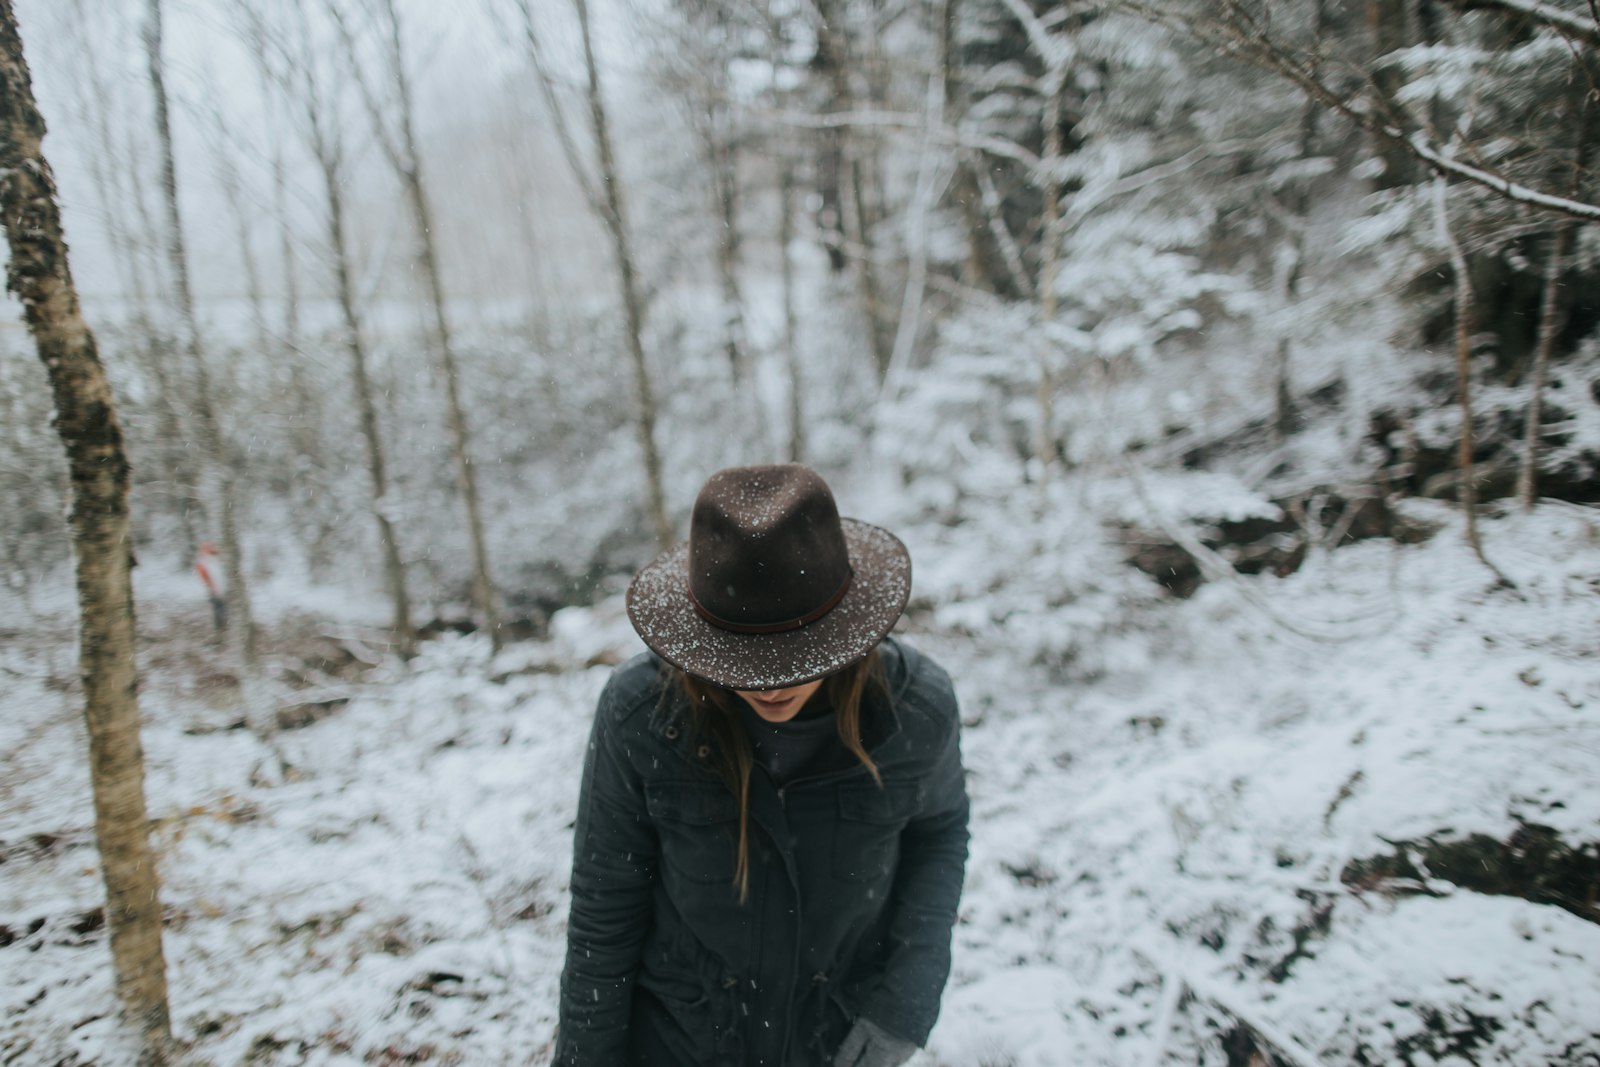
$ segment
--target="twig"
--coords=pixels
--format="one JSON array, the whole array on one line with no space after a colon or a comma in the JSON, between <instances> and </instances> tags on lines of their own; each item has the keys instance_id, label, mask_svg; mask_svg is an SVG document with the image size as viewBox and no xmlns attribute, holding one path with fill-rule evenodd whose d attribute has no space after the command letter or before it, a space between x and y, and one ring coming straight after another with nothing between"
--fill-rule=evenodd
<instances>
[{"instance_id":1,"label":"twig","mask_svg":"<svg viewBox=\"0 0 1600 1067\"><path fill-rule=\"evenodd\" d=\"M1324 1067L1318 1056L1291 1034L1257 1015L1254 1008L1247 1010L1240 1007L1230 994L1225 994L1205 980L1197 980L1194 976L1174 967L1160 958L1162 954L1155 946L1134 944L1129 946L1132 953L1163 975L1164 984L1180 983L1199 998L1209 1001L1235 1018L1294 1067Z\"/></svg>"}]
</instances>

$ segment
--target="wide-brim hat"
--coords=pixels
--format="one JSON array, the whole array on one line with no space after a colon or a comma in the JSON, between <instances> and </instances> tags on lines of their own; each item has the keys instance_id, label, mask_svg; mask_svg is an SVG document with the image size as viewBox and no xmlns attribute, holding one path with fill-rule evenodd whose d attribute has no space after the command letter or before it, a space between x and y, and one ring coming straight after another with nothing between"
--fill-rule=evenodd
<instances>
[{"instance_id":1,"label":"wide-brim hat","mask_svg":"<svg viewBox=\"0 0 1600 1067\"><path fill-rule=\"evenodd\" d=\"M853 518L840 518L830 488L816 472L800 464L733 467L714 473L699 493L692 515L689 540L659 555L635 576L626 597L629 619L647 646L671 665L724 688L753 691L788 688L834 673L866 655L891 630L905 608L911 589L911 561L905 545L889 531Z\"/></svg>"}]
</instances>

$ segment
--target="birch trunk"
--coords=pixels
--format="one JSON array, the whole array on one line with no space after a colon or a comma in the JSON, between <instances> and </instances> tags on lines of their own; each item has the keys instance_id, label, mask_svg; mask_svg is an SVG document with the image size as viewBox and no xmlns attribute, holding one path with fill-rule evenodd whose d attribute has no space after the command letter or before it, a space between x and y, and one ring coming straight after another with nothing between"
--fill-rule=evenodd
<instances>
[{"instance_id":1,"label":"birch trunk","mask_svg":"<svg viewBox=\"0 0 1600 1067\"><path fill-rule=\"evenodd\" d=\"M35 103L11 0L0 0L0 212L10 249L6 287L22 301L25 319L51 383L58 431L67 455L72 488L70 517L81 621L80 653L97 842L106 894L107 926L123 1031L148 1063L165 1062L171 1041L156 859L150 843L139 726L129 504L130 471L112 394L91 332L83 320L63 240L53 175L40 149L45 127Z\"/></svg>"}]
</instances>

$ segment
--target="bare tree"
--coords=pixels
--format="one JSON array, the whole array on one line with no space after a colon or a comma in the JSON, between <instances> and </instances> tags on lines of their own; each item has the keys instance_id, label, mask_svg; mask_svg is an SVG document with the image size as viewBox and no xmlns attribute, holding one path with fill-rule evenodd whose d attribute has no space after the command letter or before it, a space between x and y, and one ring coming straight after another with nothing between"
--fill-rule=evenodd
<instances>
[{"instance_id":1,"label":"bare tree","mask_svg":"<svg viewBox=\"0 0 1600 1067\"><path fill-rule=\"evenodd\" d=\"M345 151L337 114L328 106L304 6L296 3L296 38L290 43L287 30L269 25L258 11L242 4L238 10L243 20L243 36L257 58L265 79L275 86L297 114L301 132L322 181L326 236L342 323L372 494L370 509L376 528L392 612L392 626L401 655L408 656L415 650L416 633L412 622L408 583L394 518L385 452L369 370L366 343L358 307L353 264L345 217Z\"/></svg>"},{"instance_id":2,"label":"bare tree","mask_svg":"<svg viewBox=\"0 0 1600 1067\"><path fill-rule=\"evenodd\" d=\"M1041 187L1043 202L1040 230L1040 261L1037 291L1039 319L1047 324L1056 318L1058 307L1057 279L1063 237L1061 203L1063 192L1060 174L1066 150L1063 105L1070 70L1077 51L1068 33L1047 27L1024 0L1005 0L1005 7L1024 28L1030 48L1044 65L1037 87L1043 104L1044 152L1037 164L1035 181ZM1050 475L1056 451L1054 421L1055 391L1053 350L1047 333L1040 331L1037 356L1039 367L1036 385L1036 416L1034 452L1041 495Z\"/></svg>"},{"instance_id":3,"label":"bare tree","mask_svg":"<svg viewBox=\"0 0 1600 1067\"><path fill-rule=\"evenodd\" d=\"M1446 180L1439 175L1433 182L1435 220L1441 241L1445 245L1451 267L1454 299L1454 343L1458 406L1461 422L1458 458L1457 500L1462 509L1467 542L1479 560L1495 574L1500 584L1510 586L1510 582L1485 556L1477 526L1477 486L1473 459L1475 450L1472 408L1471 373L1471 341L1474 312L1473 289L1466 256L1450 225L1446 203Z\"/></svg>"},{"instance_id":4,"label":"bare tree","mask_svg":"<svg viewBox=\"0 0 1600 1067\"><path fill-rule=\"evenodd\" d=\"M165 215L168 262L178 314L178 325L192 387L190 396L202 458L207 498L212 502L227 581L228 631L230 644L240 662L240 682L248 704L256 665L255 637L238 523L237 486L216 411L204 343L195 308L178 199L176 171L162 56L162 0L148 0L145 40L161 157L161 189Z\"/></svg>"},{"instance_id":5,"label":"bare tree","mask_svg":"<svg viewBox=\"0 0 1600 1067\"><path fill-rule=\"evenodd\" d=\"M625 320L625 340L634 372L636 399L636 429L644 463L648 495L647 510L657 546L664 549L674 542L674 534L667 514L656 428L657 416L652 379L643 345L644 303L632 250L621 177L615 161L608 119L595 58L586 0L573 0L578 15L586 70L586 89L591 131L598 160L599 180L591 179L556 93L554 76L544 58L530 0L516 0L522 19L525 43L539 79L545 101L573 175L595 214L604 222L612 241Z\"/></svg>"},{"instance_id":6,"label":"bare tree","mask_svg":"<svg viewBox=\"0 0 1600 1067\"><path fill-rule=\"evenodd\" d=\"M892 357L892 343L884 323L882 283L872 244L872 199L867 192L864 151L849 125L840 125L824 131L824 157L820 162L824 207L835 214L844 249L854 264L865 330L877 381L881 384L887 376ZM817 51L813 65L821 71L832 94L832 108L847 114L857 109L859 96L851 82L852 53L843 0L820 0L815 4Z\"/></svg>"},{"instance_id":7,"label":"bare tree","mask_svg":"<svg viewBox=\"0 0 1600 1067\"><path fill-rule=\"evenodd\" d=\"M150 842L139 724L129 508L130 471L114 401L92 333L83 319L63 239L53 174L40 149L45 127L36 105L11 0L0 0L0 211L10 250L6 288L17 296L51 384L59 436L66 451L72 487L71 529L77 570L81 663L97 841L106 896L107 922L122 1029L146 1063L164 1062L170 1049L171 1037L156 861Z\"/></svg>"},{"instance_id":8,"label":"bare tree","mask_svg":"<svg viewBox=\"0 0 1600 1067\"><path fill-rule=\"evenodd\" d=\"M140 174L143 168L127 123L115 111L117 96L106 79L104 57L97 54L89 35L90 22L82 0L73 0L74 18L67 21L84 55L83 78L78 84L80 107L95 140L85 162L103 219L122 294L126 294L131 304L131 322L143 367L155 382L154 403L158 443L151 452L160 476L143 480L147 490L155 483L163 489L162 498L176 513L191 551L204 537L205 511L193 458L184 447L180 418L180 381L171 368L171 338L162 335L152 311L152 302L159 299L164 286L159 259L153 253L153 233L142 189L127 184L128 176Z\"/></svg>"},{"instance_id":9,"label":"bare tree","mask_svg":"<svg viewBox=\"0 0 1600 1067\"><path fill-rule=\"evenodd\" d=\"M380 147L401 185L418 239L416 257L424 278L431 317L432 341L445 391L446 421L451 440L457 486L465 509L472 565L472 598L480 626L498 652L503 640L487 551L469 427L461 397L460 375L434 234L434 216L416 137L411 75L404 51L401 20L394 0L376 0L381 25L378 34L384 62L381 83L394 87L393 114L388 117L373 82L364 75L353 32L336 3L327 0L328 9L343 40L350 66L362 96Z\"/></svg>"},{"instance_id":10,"label":"bare tree","mask_svg":"<svg viewBox=\"0 0 1600 1067\"><path fill-rule=\"evenodd\" d=\"M1531 510L1535 500L1541 436L1543 431L1543 396L1547 383L1549 366L1557 339L1566 324L1567 309L1561 293L1561 280L1579 225L1575 220L1565 219L1559 221L1549 239L1533 365L1529 387L1529 402L1525 420L1523 453L1519 465L1515 494L1523 511ZM1590 127L1595 111L1585 79L1574 76L1577 132L1572 164L1571 195L1578 192L1592 140Z\"/></svg>"},{"instance_id":11,"label":"bare tree","mask_svg":"<svg viewBox=\"0 0 1600 1067\"><path fill-rule=\"evenodd\" d=\"M789 377L789 426L788 457L791 462L805 462L806 444L803 379L798 349L795 301L794 267L791 247L794 240L795 185L793 160L786 154L780 157L779 226L778 238L781 263L785 358Z\"/></svg>"}]
</instances>

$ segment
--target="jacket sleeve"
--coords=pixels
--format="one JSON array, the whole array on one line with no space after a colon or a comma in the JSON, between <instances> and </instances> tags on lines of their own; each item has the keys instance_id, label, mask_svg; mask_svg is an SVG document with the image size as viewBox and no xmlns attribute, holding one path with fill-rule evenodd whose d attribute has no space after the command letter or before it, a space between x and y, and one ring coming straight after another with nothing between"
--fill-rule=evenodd
<instances>
[{"instance_id":1,"label":"jacket sleeve","mask_svg":"<svg viewBox=\"0 0 1600 1067\"><path fill-rule=\"evenodd\" d=\"M566 961L561 980L559 1024L553 1061L559 1067L614 1067L625 1059L633 995L643 944L650 927L659 846L656 832L647 817L641 780L628 760L621 732L626 726L614 678L599 700L583 769L575 829Z\"/></svg>"},{"instance_id":2,"label":"jacket sleeve","mask_svg":"<svg viewBox=\"0 0 1600 1067\"><path fill-rule=\"evenodd\" d=\"M952 934L963 884L969 837L968 827L969 809L959 743L959 719L951 697L951 730L927 780L925 808L902 832L900 857L890 901L889 954L882 980L874 986L861 1003L861 1013L887 1031L924 1047L938 1015L940 999L950 970Z\"/></svg>"}]
</instances>

